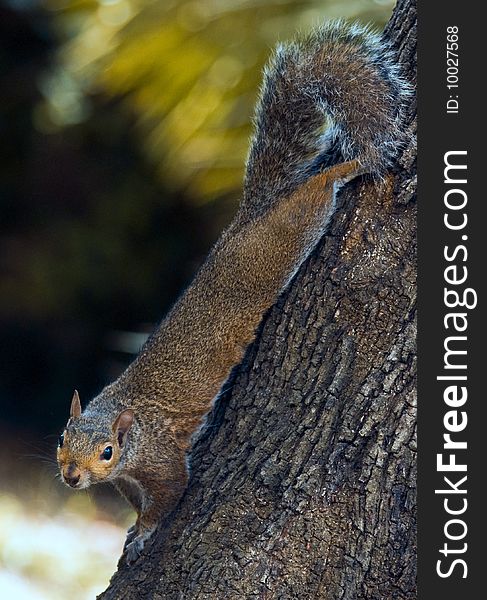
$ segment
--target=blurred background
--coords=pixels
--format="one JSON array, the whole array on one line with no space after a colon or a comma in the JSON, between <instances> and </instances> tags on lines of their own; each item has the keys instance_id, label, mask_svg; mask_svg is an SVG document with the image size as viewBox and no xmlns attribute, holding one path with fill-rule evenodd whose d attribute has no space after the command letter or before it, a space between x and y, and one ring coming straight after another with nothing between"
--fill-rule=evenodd
<instances>
[{"instance_id":1,"label":"blurred background","mask_svg":"<svg viewBox=\"0 0 487 600\"><path fill-rule=\"evenodd\" d=\"M73 390L76 386L84 403L119 374L189 279L235 210L239 196L253 110L263 65L273 44L328 18L358 19L383 27L394 7L391 0L0 0L0 597L37 600L92 599L107 586L133 515L111 490L102 486L89 492L70 492L55 478L55 442L65 423Z\"/></svg>"}]
</instances>

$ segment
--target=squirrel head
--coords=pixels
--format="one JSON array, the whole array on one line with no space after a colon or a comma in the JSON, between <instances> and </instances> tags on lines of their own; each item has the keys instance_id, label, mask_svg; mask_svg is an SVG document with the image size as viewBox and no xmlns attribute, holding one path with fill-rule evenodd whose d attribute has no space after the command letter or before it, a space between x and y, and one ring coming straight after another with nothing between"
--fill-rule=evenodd
<instances>
[{"instance_id":1,"label":"squirrel head","mask_svg":"<svg viewBox=\"0 0 487 600\"><path fill-rule=\"evenodd\" d=\"M95 420L81 414L81 405L78 393L75 389L71 404L70 417L64 430L58 438L57 459L62 480L67 485L76 489L84 489L95 483L106 481L111 479L115 473L120 462L127 436L134 420L134 412L130 409L126 409L120 412L109 427L104 428L99 419Z\"/></svg>"}]
</instances>

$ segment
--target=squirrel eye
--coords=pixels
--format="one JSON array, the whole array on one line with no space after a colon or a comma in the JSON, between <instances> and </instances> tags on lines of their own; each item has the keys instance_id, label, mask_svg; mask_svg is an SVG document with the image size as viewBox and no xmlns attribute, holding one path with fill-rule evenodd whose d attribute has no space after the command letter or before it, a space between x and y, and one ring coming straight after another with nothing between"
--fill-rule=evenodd
<instances>
[{"instance_id":1,"label":"squirrel eye","mask_svg":"<svg viewBox=\"0 0 487 600\"><path fill-rule=\"evenodd\" d=\"M64 441L64 434L61 434L58 439L58 447L61 448L62 448Z\"/></svg>"},{"instance_id":2,"label":"squirrel eye","mask_svg":"<svg viewBox=\"0 0 487 600\"><path fill-rule=\"evenodd\" d=\"M106 460L110 460L112 456L112 453L113 451L111 446L107 446L104 450L101 456L101 459Z\"/></svg>"}]
</instances>

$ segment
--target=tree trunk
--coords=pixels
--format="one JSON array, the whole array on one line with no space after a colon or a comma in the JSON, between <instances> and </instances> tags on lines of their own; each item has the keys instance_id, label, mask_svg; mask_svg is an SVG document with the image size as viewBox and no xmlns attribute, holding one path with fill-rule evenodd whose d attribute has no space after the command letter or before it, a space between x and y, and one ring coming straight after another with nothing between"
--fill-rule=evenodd
<instances>
[{"instance_id":1,"label":"tree trunk","mask_svg":"<svg viewBox=\"0 0 487 600\"><path fill-rule=\"evenodd\" d=\"M121 564L102 600L123 599L255 599L396 600L416 598L415 511L415 279L415 148L412 140L400 159L398 168L380 184L364 181L352 184L340 195L339 206L323 242L301 269L276 306L267 314L255 343L229 381L191 455L192 475L189 488L168 528L159 530L145 554L131 567ZM416 15L413 1L400 0L385 32L397 48L406 74L415 84ZM415 133L415 107L412 99L407 125Z\"/></svg>"}]
</instances>

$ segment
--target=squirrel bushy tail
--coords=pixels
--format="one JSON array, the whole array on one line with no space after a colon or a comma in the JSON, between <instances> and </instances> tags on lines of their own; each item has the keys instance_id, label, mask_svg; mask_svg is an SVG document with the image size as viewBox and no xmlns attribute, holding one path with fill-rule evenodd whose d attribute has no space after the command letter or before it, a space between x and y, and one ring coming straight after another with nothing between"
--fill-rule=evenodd
<instances>
[{"instance_id":1,"label":"squirrel bushy tail","mask_svg":"<svg viewBox=\"0 0 487 600\"><path fill-rule=\"evenodd\" d=\"M411 92L409 84L401 77L394 54L385 40L365 26L337 21L332 21L289 43L278 45L265 70L261 94L256 110L255 131L248 160L245 184L245 199L266 203L289 193L311 175L333 164L356 158L366 172L380 176L397 153L404 138L401 125L405 101Z\"/></svg>"}]
</instances>

